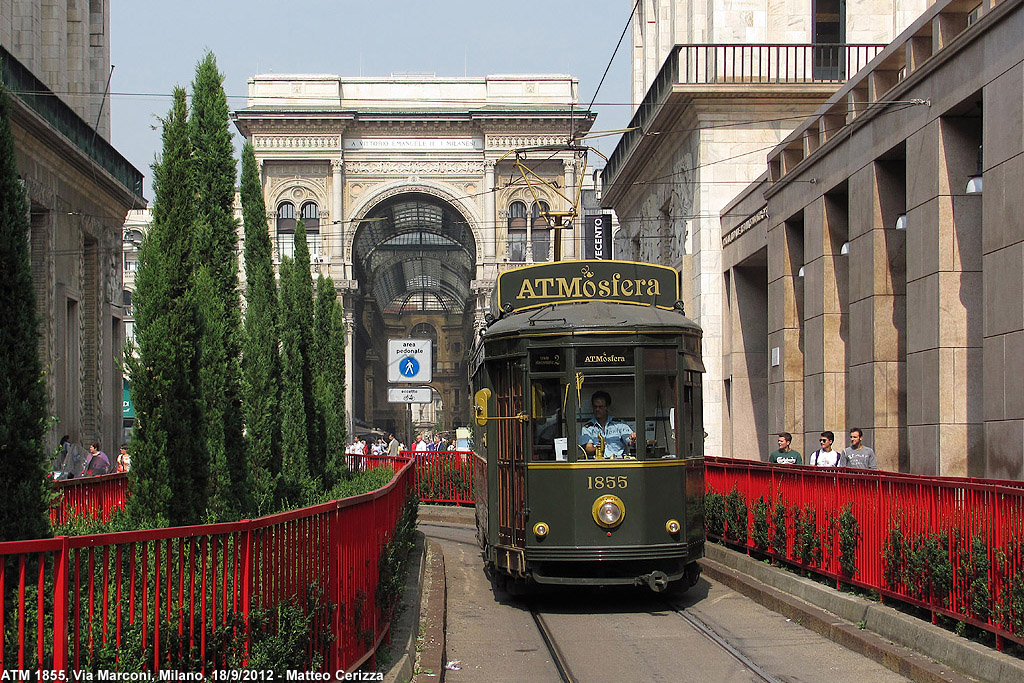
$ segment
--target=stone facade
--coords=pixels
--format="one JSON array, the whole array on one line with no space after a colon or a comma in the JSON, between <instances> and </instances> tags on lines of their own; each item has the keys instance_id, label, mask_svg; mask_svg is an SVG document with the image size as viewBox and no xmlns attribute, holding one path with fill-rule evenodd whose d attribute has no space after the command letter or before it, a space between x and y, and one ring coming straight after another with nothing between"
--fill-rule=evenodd
<instances>
[{"instance_id":1,"label":"stone facade","mask_svg":"<svg viewBox=\"0 0 1024 683\"><path fill-rule=\"evenodd\" d=\"M873 2L847 4L845 17L833 16L846 40L831 47L810 44L821 35L822 16L813 16L807 3L732 2L713 6L673 0L642 1L633 25L633 101L639 106L630 126L638 131L624 135L604 171L604 205L614 209L621 225L615 257L655 262L680 269L685 310L704 329L705 454L757 453L769 444L758 436L757 425L743 417L737 423L729 412L730 376L725 364L727 324L724 303L730 295L722 274L722 210L742 188L764 172L764 156L851 75L873 57L924 4L923 0L896 4ZM734 444L733 432L746 435Z\"/></svg>"},{"instance_id":2,"label":"stone facade","mask_svg":"<svg viewBox=\"0 0 1024 683\"><path fill-rule=\"evenodd\" d=\"M328 75L261 75L250 78L248 107L233 114L240 132L252 141L262 176L277 260L289 244L277 228L286 212L307 208L318 215L318 233L311 240L314 270L331 275L345 308L349 338L347 404L350 428L376 427L406 432L405 407L387 404L386 338L408 337L418 323L427 325L436 341L435 384L451 426L455 422L469 423L466 358L476 332L481 328L491 290L500 270L530 261L549 259L551 254L534 254L533 221L525 221L525 242L509 243L510 209L517 201L528 207L543 201L553 211L570 209L583 168L576 154L564 148L572 130L587 131L594 117L577 109L577 81L566 75L522 75L457 78L422 77L351 78ZM437 227L465 257L447 289L459 291L456 310L407 310L404 306L388 314L387 287L376 286L387 274L366 269L372 252L394 235L378 234L373 227L377 221L394 220L388 209L408 197L445 212L445 227ZM537 179L527 184L515 166L515 150L558 145L546 151L521 154ZM563 256L573 259L578 253L578 232L561 231ZM389 261L388 271L403 267Z\"/></svg>"},{"instance_id":3,"label":"stone facade","mask_svg":"<svg viewBox=\"0 0 1024 683\"><path fill-rule=\"evenodd\" d=\"M17 164L29 200L31 216L31 254L35 295L41 319L39 349L46 373L50 420L47 435L48 446L55 447L64 433L79 445L96 440L110 453L122 439L122 381L120 363L123 335L121 227L128 209L146 203L141 196L142 176L105 141L109 134L109 107L99 116L109 68L108 15L106 3L0 0L0 42L4 50L4 76L14 94L10 97ZM18 91L32 91L33 97L22 101Z\"/></svg>"},{"instance_id":4,"label":"stone facade","mask_svg":"<svg viewBox=\"0 0 1024 683\"><path fill-rule=\"evenodd\" d=\"M730 282L751 275L747 289L731 303L740 308L767 299L767 315L747 317L731 312L742 333L732 335L734 357L768 350L769 370L749 383L760 388L735 398L737 409L757 415L761 439L786 428L810 451L820 430L833 430L840 440L851 427L862 428L883 469L933 475L1021 479L1024 475L1024 411L1010 369L1024 358L1024 325L1021 197L1017 187L1024 158L1024 43L1024 3L1018 0L968 7L955 1L937 2L886 48L869 69L857 75L769 154L769 176L725 209L738 217L722 223L726 238L724 273ZM755 210L767 213L757 229L732 237Z\"/></svg>"}]
</instances>

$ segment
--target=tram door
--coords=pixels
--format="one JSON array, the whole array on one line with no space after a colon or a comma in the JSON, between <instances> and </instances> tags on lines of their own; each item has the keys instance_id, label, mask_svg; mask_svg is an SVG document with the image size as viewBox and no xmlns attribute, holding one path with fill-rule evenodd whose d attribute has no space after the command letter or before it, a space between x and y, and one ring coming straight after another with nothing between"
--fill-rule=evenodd
<instances>
[{"instance_id":1,"label":"tram door","mask_svg":"<svg viewBox=\"0 0 1024 683\"><path fill-rule=\"evenodd\" d=\"M498 419L497 423L498 447L496 455L497 467L498 520L498 541L500 545L523 547L525 543L525 478L524 423L515 419ZM523 366L510 361L496 375L497 417L509 418L523 413Z\"/></svg>"}]
</instances>

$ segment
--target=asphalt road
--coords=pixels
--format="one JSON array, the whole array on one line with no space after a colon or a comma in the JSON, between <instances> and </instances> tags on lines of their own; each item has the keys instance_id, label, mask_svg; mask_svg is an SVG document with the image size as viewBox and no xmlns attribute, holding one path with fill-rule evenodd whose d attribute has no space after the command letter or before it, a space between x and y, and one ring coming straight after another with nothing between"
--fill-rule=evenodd
<instances>
[{"instance_id":1,"label":"asphalt road","mask_svg":"<svg viewBox=\"0 0 1024 683\"><path fill-rule=\"evenodd\" d=\"M718 583L703 579L684 597L672 603L645 590L550 590L523 599L495 592L485 574L472 527L422 523L419 529L443 546L448 590L446 660L460 662L462 669L445 671L444 680L459 683L466 681L561 681L552 658L530 613L531 606L542 614L571 671L579 681L706 681L743 682L762 679L690 625L675 610L684 608L732 645L761 670L779 681L845 683L902 681L906 679L872 661L855 654Z\"/></svg>"}]
</instances>

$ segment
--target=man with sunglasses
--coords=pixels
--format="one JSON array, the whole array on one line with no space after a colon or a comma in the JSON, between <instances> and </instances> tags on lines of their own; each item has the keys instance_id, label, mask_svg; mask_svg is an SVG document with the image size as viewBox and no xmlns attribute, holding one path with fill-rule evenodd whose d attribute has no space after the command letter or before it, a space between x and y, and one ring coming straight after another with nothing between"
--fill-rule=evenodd
<instances>
[{"instance_id":1,"label":"man with sunglasses","mask_svg":"<svg viewBox=\"0 0 1024 683\"><path fill-rule=\"evenodd\" d=\"M823 467L837 467L839 464L840 454L832 449L832 445L834 441L834 433L830 431L823 431L819 440L821 447L810 455L809 462L810 466Z\"/></svg>"}]
</instances>

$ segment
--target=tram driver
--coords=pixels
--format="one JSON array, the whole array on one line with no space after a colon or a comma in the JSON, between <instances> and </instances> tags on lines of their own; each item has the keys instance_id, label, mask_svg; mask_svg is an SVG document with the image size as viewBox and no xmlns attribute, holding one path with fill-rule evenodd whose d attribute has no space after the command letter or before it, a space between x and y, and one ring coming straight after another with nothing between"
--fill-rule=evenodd
<instances>
[{"instance_id":1,"label":"tram driver","mask_svg":"<svg viewBox=\"0 0 1024 683\"><path fill-rule=\"evenodd\" d=\"M620 458L629 457L630 448L636 445L636 432L628 424L609 415L609 409L612 403L610 393L599 389L590 397L594 416L583 425L579 441L580 446L589 457ZM603 441L603 453L598 452Z\"/></svg>"}]
</instances>

